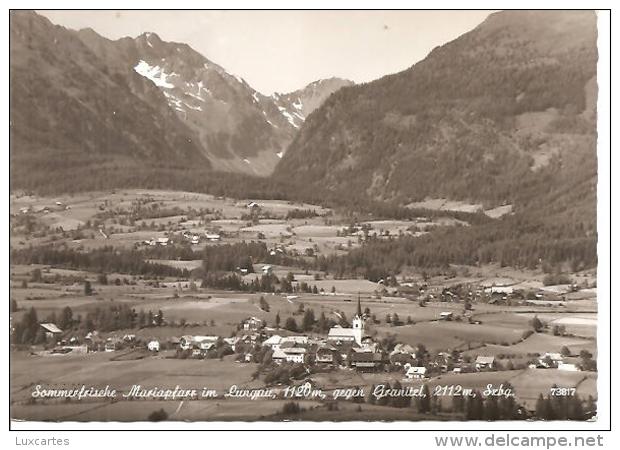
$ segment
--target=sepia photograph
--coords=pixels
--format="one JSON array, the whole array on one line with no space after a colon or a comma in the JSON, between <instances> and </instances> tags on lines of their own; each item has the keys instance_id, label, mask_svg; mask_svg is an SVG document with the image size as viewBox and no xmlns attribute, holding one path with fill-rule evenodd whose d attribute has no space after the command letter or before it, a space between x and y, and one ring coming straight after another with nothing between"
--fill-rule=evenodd
<instances>
[{"instance_id":1,"label":"sepia photograph","mask_svg":"<svg viewBox=\"0 0 620 450\"><path fill-rule=\"evenodd\" d=\"M597 107L602 86L599 59L601 11L583 10L8 10L9 105L9 244L9 426L29 424L74 428L95 423L138 428L209 422L270 425L375 424L397 423L486 429L487 424L579 428L599 422L603 389L598 371L609 382L609 342L601 342L601 327L609 331L609 285L599 294L599 272L611 270L600 262L598 210L611 205L598 203L599 158L609 159L610 149L600 145L599 121L610 121Z\"/></svg>"}]
</instances>

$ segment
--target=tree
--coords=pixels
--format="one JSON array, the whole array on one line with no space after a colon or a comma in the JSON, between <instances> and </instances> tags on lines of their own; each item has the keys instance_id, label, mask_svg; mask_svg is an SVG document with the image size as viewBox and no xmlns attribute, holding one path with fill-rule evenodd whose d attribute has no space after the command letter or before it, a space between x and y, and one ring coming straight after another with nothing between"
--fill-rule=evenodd
<instances>
[{"instance_id":1,"label":"tree","mask_svg":"<svg viewBox=\"0 0 620 450\"><path fill-rule=\"evenodd\" d=\"M58 325L60 329L65 330L72 327L73 325L73 314L71 308L67 305L62 311L60 319Z\"/></svg>"},{"instance_id":2,"label":"tree","mask_svg":"<svg viewBox=\"0 0 620 450\"><path fill-rule=\"evenodd\" d=\"M259 304L261 309L266 312L268 312L270 311L270 307L268 303L265 299L264 296L261 296L259 300Z\"/></svg>"},{"instance_id":3,"label":"tree","mask_svg":"<svg viewBox=\"0 0 620 450\"><path fill-rule=\"evenodd\" d=\"M276 314L275 320L275 324L276 328L280 328L280 324L281 320L279 313L279 310Z\"/></svg>"},{"instance_id":4,"label":"tree","mask_svg":"<svg viewBox=\"0 0 620 450\"><path fill-rule=\"evenodd\" d=\"M137 322L138 328L144 328L146 325L147 318L145 313L144 310L141 309L138 314Z\"/></svg>"},{"instance_id":5,"label":"tree","mask_svg":"<svg viewBox=\"0 0 620 450\"><path fill-rule=\"evenodd\" d=\"M93 294L93 289L92 291L91 283L89 280L85 280L84 285L84 294L87 296L89 296Z\"/></svg>"},{"instance_id":6,"label":"tree","mask_svg":"<svg viewBox=\"0 0 620 450\"><path fill-rule=\"evenodd\" d=\"M164 421L168 419L168 413L162 408L163 409L156 410L150 413L147 420L156 422L160 421Z\"/></svg>"},{"instance_id":7,"label":"tree","mask_svg":"<svg viewBox=\"0 0 620 450\"><path fill-rule=\"evenodd\" d=\"M304 314L302 321L302 330L305 331L309 331L313 328L315 321L314 311L311 309L307 309Z\"/></svg>"},{"instance_id":8,"label":"tree","mask_svg":"<svg viewBox=\"0 0 620 450\"><path fill-rule=\"evenodd\" d=\"M157 314L155 317L155 321L157 326L161 326L163 324L164 320L164 314L162 310L160 309L159 309Z\"/></svg>"},{"instance_id":9,"label":"tree","mask_svg":"<svg viewBox=\"0 0 620 450\"><path fill-rule=\"evenodd\" d=\"M41 282L42 280L42 273L40 268L36 268L32 271L31 276L31 281L34 282Z\"/></svg>"},{"instance_id":10,"label":"tree","mask_svg":"<svg viewBox=\"0 0 620 450\"><path fill-rule=\"evenodd\" d=\"M541 332L543 328L543 324L540 319L536 316L532 319L531 318L530 324L535 332Z\"/></svg>"},{"instance_id":11,"label":"tree","mask_svg":"<svg viewBox=\"0 0 620 450\"><path fill-rule=\"evenodd\" d=\"M430 412L431 406L431 396L429 388L427 384L424 384L422 388L422 395L419 399L418 404L418 413L426 413Z\"/></svg>"},{"instance_id":12,"label":"tree","mask_svg":"<svg viewBox=\"0 0 620 450\"><path fill-rule=\"evenodd\" d=\"M287 330L294 332L296 332L298 331L298 327L296 322L294 318L289 316L285 322L284 328Z\"/></svg>"},{"instance_id":13,"label":"tree","mask_svg":"<svg viewBox=\"0 0 620 450\"><path fill-rule=\"evenodd\" d=\"M465 418L468 420L481 420L483 417L483 410L484 408L483 401L480 391L475 390L471 396L468 396L465 402Z\"/></svg>"},{"instance_id":14,"label":"tree","mask_svg":"<svg viewBox=\"0 0 620 450\"><path fill-rule=\"evenodd\" d=\"M494 421L499 420L500 416L497 397L491 395L486 398L483 405L483 416L484 420L490 421Z\"/></svg>"}]
</instances>

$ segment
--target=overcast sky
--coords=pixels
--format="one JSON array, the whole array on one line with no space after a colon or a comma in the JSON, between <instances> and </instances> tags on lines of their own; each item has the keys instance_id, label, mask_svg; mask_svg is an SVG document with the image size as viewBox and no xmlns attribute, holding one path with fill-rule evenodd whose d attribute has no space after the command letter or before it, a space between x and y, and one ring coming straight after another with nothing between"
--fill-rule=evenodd
<instances>
[{"instance_id":1,"label":"overcast sky","mask_svg":"<svg viewBox=\"0 0 620 450\"><path fill-rule=\"evenodd\" d=\"M38 11L53 22L74 29L89 27L106 37L116 39L126 36L137 36L147 31L156 32L163 40L187 43L208 58L231 72L244 78L250 85L264 94L293 91L317 79L335 76L359 82L369 81L390 73L401 71L422 59L436 46L445 43L474 28L488 16L488 11Z\"/></svg>"}]
</instances>

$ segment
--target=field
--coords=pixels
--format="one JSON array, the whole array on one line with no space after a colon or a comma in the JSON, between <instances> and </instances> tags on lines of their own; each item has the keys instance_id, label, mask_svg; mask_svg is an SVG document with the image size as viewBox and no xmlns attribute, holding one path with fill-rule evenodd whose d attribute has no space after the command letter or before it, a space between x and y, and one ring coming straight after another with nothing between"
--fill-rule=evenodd
<instances>
[{"instance_id":1,"label":"field","mask_svg":"<svg viewBox=\"0 0 620 450\"><path fill-rule=\"evenodd\" d=\"M336 279L333 274L295 266L270 264L272 273L281 280L292 276L295 289L305 282L314 292L279 293L224 290L201 286L200 278L169 276L147 276L111 270L105 274L107 281L101 282L101 273L59 265L11 264L11 299L18 308L11 313L13 327L34 307L40 321L56 321L68 306L74 319L88 317L105 310L116 311L126 306L137 314L161 314L164 320L156 326L116 327L99 333L101 339L118 339L131 334L143 342L154 339L166 343L185 335L239 336L252 333L239 328L242 321L253 316L266 322L265 334L303 334L283 327L286 320L292 318L301 326L305 310L312 309L316 319L323 314L333 324L350 321L356 313L358 297L364 309L369 310L364 333L380 346L389 342L424 346L431 358L443 352L460 354L460 364L483 356L495 356L501 365L512 362L511 370L455 374L435 372L425 380L407 380L402 366L375 373L361 373L343 366L324 373L307 373L303 378L329 393L345 387L369 387L387 382L413 386L425 383L430 387L453 385L480 390L509 381L515 389L518 401L530 409L540 393L546 395L553 384L576 388L581 398L596 397L596 373L526 368L541 354L569 349L571 361L579 362L579 352L586 350L596 357L597 305L594 270L573 274L574 279L589 287L572 292L570 285L543 286L543 272L492 265L477 267L453 266L452 273L423 275L414 268L405 268L396 281L405 285L424 286L426 299L416 294L401 295L395 288L361 278ZM192 258L166 257L165 249L147 262L190 272L201 269L209 246L262 241L270 251L309 261L319 255L338 255L364 244L361 234L349 228L351 220L321 206L260 199L260 215L246 207L253 199L237 200L185 192L126 190L50 198L11 196L12 229L11 246L15 249L46 245L60 246L84 252L110 246L116 250L137 251L160 238L184 239L182 232L200 236L200 243L190 245ZM222 393L233 384L249 388L265 388L264 374L255 378L258 364L235 362L236 354L214 359L178 359L173 348L153 355L144 349L80 354L50 355L39 345L17 345L11 353L12 417L27 420L112 420L125 421L146 420L150 413L162 408L171 420L281 420L284 400L229 399L101 401L32 401L30 392L37 385L59 388L81 385L108 386L125 392L132 385L167 388L210 388ZM339 401L337 409L327 407L326 401L300 400L303 411L292 419L319 420L430 420L414 410ZM468 311L462 301L441 300L443 290L463 287L479 293L498 286L564 296L563 302L536 301L496 304L475 300ZM373 220L359 223L379 238L429 232L434 226L468 225L448 216L410 220ZM265 261L253 260L254 273L238 274L245 284L260 279ZM83 326L64 331L65 337L85 338ZM313 329L302 332L314 339L325 339L326 332ZM461 420L453 414L438 413L431 420ZM544 324L542 331L530 335L535 317ZM440 209L479 206L443 202ZM206 233L220 233L220 240L206 241ZM28 235L24 227L31 219L36 231ZM452 313L454 320L442 320L442 313ZM563 336L553 336L553 330L561 328ZM85 281L90 282L92 292L85 292ZM503 214L509 207L486 214ZM301 219L300 211L313 211Z\"/></svg>"}]
</instances>

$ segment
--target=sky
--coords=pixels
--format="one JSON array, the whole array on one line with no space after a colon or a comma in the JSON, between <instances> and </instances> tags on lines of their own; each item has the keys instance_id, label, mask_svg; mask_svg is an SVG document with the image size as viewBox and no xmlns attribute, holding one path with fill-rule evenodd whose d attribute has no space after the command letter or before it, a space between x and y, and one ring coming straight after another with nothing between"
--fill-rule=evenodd
<instances>
[{"instance_id":1,"label":"sky","mask_svg":"<svg viewBox=\"0 0 620 450\"><path fill-rule=\"evenodd\" d=\"M242 77L254 88L266 95L294 91L313 81L334 76L349 79L357 83L370 81L405 69L422 59L435 47L450 41L474 28L486 18L491 11L155 11L75 11L37 11L55 23L72 29L91 28L107 38L116 39L127 36L135 37L145 32L155 32L164 40L186 43L209 59L233 73Z\"/></svg>"}]
</instances>

